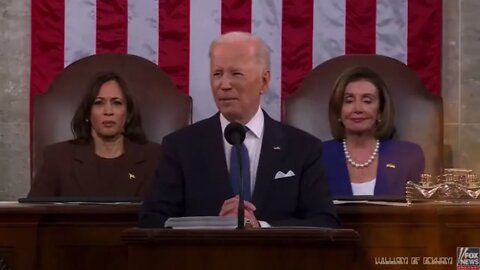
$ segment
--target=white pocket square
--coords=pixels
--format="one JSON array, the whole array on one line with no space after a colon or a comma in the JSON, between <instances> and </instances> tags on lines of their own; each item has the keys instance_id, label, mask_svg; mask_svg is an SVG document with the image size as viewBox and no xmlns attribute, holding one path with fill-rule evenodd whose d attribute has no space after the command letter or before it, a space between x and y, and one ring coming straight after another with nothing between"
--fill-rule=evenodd
<instances>
[{"instance_id":1,"label":"white pocket square","mask_svg":"<svg viewBox=\"0 0 480 270\"><path fill-rule=\"evenodd\" d=\"M274 179L279 179L284 178L291 177L295 176L294 172L291 170L289 170L286 174L281 171L278 171L275 176Z\"/></svg>"}]
</instances>

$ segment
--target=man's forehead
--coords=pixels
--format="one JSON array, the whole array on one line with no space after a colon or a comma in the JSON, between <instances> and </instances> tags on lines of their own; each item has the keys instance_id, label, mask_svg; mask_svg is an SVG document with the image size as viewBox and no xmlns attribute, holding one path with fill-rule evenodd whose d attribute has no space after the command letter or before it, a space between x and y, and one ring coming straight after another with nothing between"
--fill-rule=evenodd
<instances>
[{"instance_id":1,"label":"man's forehead","mask_svg":"<svg viewBox=\"0 0 480 270\"><path fill-rule=\"evenodd\" d=\"M212 54L225 53L231 54L231 55L244 53L254 53L256 49L255 43L250 41L231 41L229 42L223 42L215 44L212 48Z\"/></svg>"},{"instance_id":2,"label":"man's forehead","mask_svg":"<svg viewBox=\"0 0 480 270\"><path fill-rule=\"evenodd\" d=\"M218 58L212 58L210 62L210 66L213 68L232 69L242 69L251 67L255 65L256 63L255 58L251 57L239 56L238 57Z\"/></svg>"},{"instance_id":3,"label":"man's forehead","mask_svg":"<svg viewBox=\"0 0 480 270\"><path fill-rule=\"evenodd\" d=\"M212 54L210 61L212 65L232 66L239 65L245 65L253 63L256 59L255 54L251 53L247 51L236 50L232 49L232 50L223 51L219 51L215 53Z\"/></svg>"}]
</instances>

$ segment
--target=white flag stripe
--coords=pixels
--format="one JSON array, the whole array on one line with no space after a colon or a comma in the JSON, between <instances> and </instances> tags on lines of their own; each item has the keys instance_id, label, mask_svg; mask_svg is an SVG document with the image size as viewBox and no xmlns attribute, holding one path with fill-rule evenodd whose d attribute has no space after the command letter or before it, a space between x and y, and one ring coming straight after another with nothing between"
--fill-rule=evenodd
<instances>
[{"instance_id":1,"label":"white flag stripe","mask_svg":"<svg viewBox=\"0 0 480 270\"><path fill-rule=\"evenodd\" d=\"M407 63L407 21L408 11L407 0L377 0L376 23L376 53L394 58L404 63Z\"/></svg>"},{"instance_id":2,"label":"white flag stripe","mask_svg":"<svg viewBox=\"0 0 480 270\"><path fill-rule=\"evenodd\" d=\"M194 0L190 0L190 42L189 87L189 93L193 100L193 123L206 118L218 111L211 95L209 77L209 63L208 52L210 43L221 34L221 0L204 0L200 1Z\"/></svg>"},{"instance_id":3,"label":"white flag stripe","mask_svg":"<svg viewBox=\"0 0 480 270\"><path fill-rule=\"evenodd\" d=\"M159 38L159 29L158 25L159 17L159 13L158 0L144 0L140 1L136 0L128 0L128 50L127 48L128 53L143 57L155 63L158 63L158 50L159 46L158 42Z\"/></svg>"},{"instance_id":4,"label":"white flag stripe","mask_svg":"<svg viewBox=\"0 0 480 270\"><path fill-rule=\"evenodd\" d=\"M64 65L65 67L79 59L96 53L96 0L85 0L81 1L75 0L65 0L64 42Z\"/></svg>"},{"instance_id":5,"label":"white flag stripe","mask_svg":"<svg viewBox=\"0 0 480 270\"><path fill-rule=\"evenodd\" d=\"M197 122L210 116L217 111L214 101L210 92L208 51L211 41L221 34L221 20L222 0L206 0L200 1L190 0L189 57L189 94L193 100L193 121ZM252 0L251 27L252 33L263 38L271 51L271 81L269 89L262 97L262 106L274 119L281 120L282 82L282 0L268 0L258 1ZM346 31L345 27L346 13L346 1L330 0L314 0L313 5L312 68L327 60L345 54ZM96 0L65 0L64 45L64 65L66 66L79 59L96 53ZM376 0L376 26L375 41L376 53L394 58L407 64L408 42L408 0ZM128 53L143 57L158 64L159 50L162 46L159 42L159 5L159 0L128 0Z\"/></svg>"},{"instance_id":6,"label":"white flag stripe","mask_svg":"<svg viewBox=\"0 0 480 270\"><path fill-rule=\"evenodd\" d=\"M282 17L282 0L268 0L258 1L252 0L252 23L251 27L252 33L260 37L265 41L271 52L271 80L269 90L262 96L262 108L266 110L271 117L277 120L281 120L281 57L282 53L281 49Z\"/></svg>"},{"instance_id":7,"label":"white flag stripe","mask_svg":"<svg viewBox=\"0 0 480 270\"><path fill-rule=\"evenodd\" d=\"M345 54L345 27L346 5L345 1L331 0L314 0L313 21L312 68L324 62L329 59Z\"/></svg>"}]
</instances>

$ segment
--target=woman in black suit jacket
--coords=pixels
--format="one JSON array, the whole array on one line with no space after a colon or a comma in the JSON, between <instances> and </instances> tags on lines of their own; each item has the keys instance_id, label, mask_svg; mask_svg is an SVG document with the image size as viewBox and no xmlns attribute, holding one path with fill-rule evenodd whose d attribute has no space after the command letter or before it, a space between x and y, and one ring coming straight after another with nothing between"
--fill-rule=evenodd
<instances>
[{"instance_id":1,"label":"woman in black suit jacket","mask_svg":"<svg viewBox=\"0 0 480 270\"><path fill-rule=\"evenodd\" d=\"M72 129L75 139L70 141L61 142L47 147L44 152L44 161L32 184L28 197L55 196L73 196L134 197L143 198L149 186L158 162L160 146L147 140L142 127L140 115L124 80L115 73L103 73L96 77L85 94L72 120Z\"/></svg>"}]
</instances>

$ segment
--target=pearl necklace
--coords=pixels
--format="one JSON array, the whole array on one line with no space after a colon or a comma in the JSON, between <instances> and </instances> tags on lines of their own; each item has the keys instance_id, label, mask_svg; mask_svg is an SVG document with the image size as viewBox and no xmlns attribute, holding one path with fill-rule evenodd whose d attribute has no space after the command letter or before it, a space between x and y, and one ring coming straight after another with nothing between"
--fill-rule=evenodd
<instances>
[{"instance_id":1,"label":"pearl necklace","mask_svg":"<svg viewBox=\"0 0 480 270\"><path fill-rule=\"evenodd\" d=\"M378 152L379 146L380 143L378 139L376 141L376 145L374 150L372 154L368 160L366 162L362 163L358 163L354 161L353 160L350 155L347 146L346 139L343 139L343 148L345 156L349 164L350 163L353 167L358 168L363 168L367 167L372 163L376 156Z\"/></svg>"}]
</instances>

